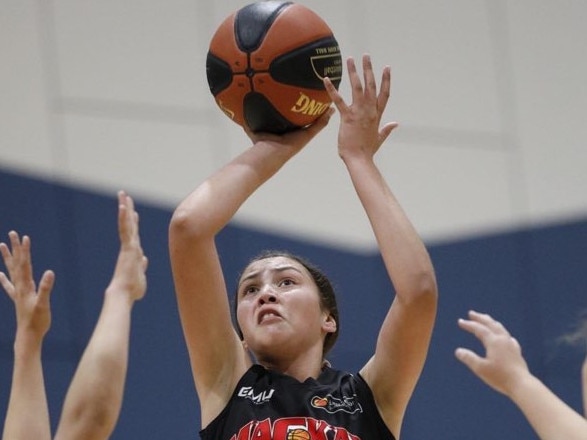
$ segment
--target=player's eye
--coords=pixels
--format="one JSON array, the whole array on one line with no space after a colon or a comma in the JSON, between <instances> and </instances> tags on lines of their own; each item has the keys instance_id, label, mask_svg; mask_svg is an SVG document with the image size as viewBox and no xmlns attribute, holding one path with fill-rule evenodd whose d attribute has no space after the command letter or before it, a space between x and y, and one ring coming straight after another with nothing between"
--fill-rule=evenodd
<instances>
[{"instance_id":1,"label":"player's eye","mask_svg":"<svg viewBox=\"0 0 587 440\"><path fill-rule=\"evenodd\" d=\"M288 279L285 279L280 282L280 286L290 286L295 284L295 283L292 279L286 278Z\"/></svg>"},{"instance_id":2,"label":"player's eye","mask_svg":"<svg viewBox=\"0 0 587 440\"><path fill-rule=\"evenodd\" d=\"M250 286L246 286L241 290L242 295L246 295L253 294L259 291L257 287L253 285L248 285Z\"/></svg>"}]
</instances>

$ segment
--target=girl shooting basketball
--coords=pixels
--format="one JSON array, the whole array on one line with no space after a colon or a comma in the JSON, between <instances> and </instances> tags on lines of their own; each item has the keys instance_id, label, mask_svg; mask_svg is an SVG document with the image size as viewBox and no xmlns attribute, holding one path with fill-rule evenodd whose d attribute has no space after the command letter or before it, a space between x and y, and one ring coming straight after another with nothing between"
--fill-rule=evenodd
<instances>
[{"instance_id":1,"label":"girl shooting basketball","mask_svg":"<svg viewBox=\"0 0 587 440\"><path fill-rule=\"evenodd\" d=\"M238 284L236 316L243 337L242 341L232 325L226 284L214 238L229 222L243 203L311 140L329 121L331 110L309 127L279 136L247 132L253 143L251 147L210 176L180 203L173 214L169 231L171 263L180 315L201 410L202 439L289 438L326 438L327 433L337 438L398 439L404 414L425 362L437 308L437 290L434 272L427 250L374 162L374 156L397 123L379 125L390 94L390 69L384 68L379 92L369 56L363 56L363 82L352 58L347 61L353 103L346 103L329 80L325 78L325 86L341 117L338 139L338 151L372 226L386 269L395 289L395 298L390 291L390 308L381 326L373 356L355 375L330 368L324 361L324 352L337 330L338 318L334 307L327 305L323 276L302 260L286 255L270 254L254 261L244 269ZM356 292L365 296L371 292Z\"/></svg>"}]
</instances>

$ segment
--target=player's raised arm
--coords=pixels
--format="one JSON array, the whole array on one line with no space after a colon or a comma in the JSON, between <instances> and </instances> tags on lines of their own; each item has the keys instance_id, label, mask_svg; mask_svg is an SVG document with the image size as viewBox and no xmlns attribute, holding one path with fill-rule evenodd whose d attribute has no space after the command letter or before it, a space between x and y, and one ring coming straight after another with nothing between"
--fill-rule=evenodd
<instances>
[{"instance_id":1,"label":"player's raised arm","mask_svg":"<svg viewBox=\"0 0 587 440\"><path fill-rule=\"evenodd\" d=\"M0 251L9 276L0 271L0 283L13 302L15 307L17 328L14 343L14 363L11 390L3 431L3 440L51 440L51 434L49 416L41 358L43 340L50 327L51 315L49 298L55 279L53 271L45 271L37 287L33 277L33 271L31 257L31 242L28 236L20 237L14 230L9 233L10 246L0 242Z\"/></svg>"},{"instance_id":2,"label":"player's raised arm","mask_svg":"<svg viewBox=\"0 0 587 440\"><path fill-rule=\"evenodd\" d=\"M374 355L360 372L373 392L378 408L391 431L398 437L406 407L422 370L426 358L436 314L437 300L437 289L434 271L429 255L423 243L376 164L373 157L398 123L380 124L390 95L391 76L389 66L384 69L378 91L370 57L366 55L362 59L363 81L358 73L353 58L348 59L347 65L352 93L352 102L348 105L327 79L326 84L333 102L339 111L341 120L338 138L338 150L370 222L385 266L395 291L395 297L380 330Z\"/></svg>"},{"instance_id":3,"label":"player's raised arm","mask_svg":"<svg viewBox=\"0 0 587 440\"><path fill-rule=\"evenodd\" d=\"M232 325L229 302L225 281L215 242L216 236L229 222L246 199L277 172L283 165L306 145L327 123L331 113L328 112L310 127L282 135L256 134L246 131L254 144L215 172L192 191L175 209L169 228L169 247L174 282L182 326L189 354L194 379L201 405L203 424L210 420L224 407L238 380L247 368L250 362Z\"/></svg>"}]
</instances>

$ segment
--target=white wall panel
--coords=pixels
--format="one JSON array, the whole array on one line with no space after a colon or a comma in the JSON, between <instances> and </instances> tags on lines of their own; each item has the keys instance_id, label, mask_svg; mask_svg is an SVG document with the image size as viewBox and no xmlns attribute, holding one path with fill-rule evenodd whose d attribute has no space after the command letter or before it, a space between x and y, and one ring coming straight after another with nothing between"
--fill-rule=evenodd
<instances>
[{"instance_id":1,"label":"white wall panel","mask_svg":"<svg viewBox=\"0 0 587 440\"><path fill-rule=\"evenodd\" d=\"M46 72L44 68L42 43L44 35L44 30L39 21L37 2L30 0L4 0L0 6L0 165L29 171L33 170L44 174L50 173L53 167L51 147L50 122L51 115L47 113L49 103L46 88Z\"/></svg>"},{"instance_id":2,"label":"white wall panel","mask_svg":"<svg viewBox=\"0 0 587 440\"><path fill-rule=\"evenodd\" d=\"M564 7L559 3L536 3L527 1L509 3L512 50L516 91L520 148L524 156L524 168L519 171L525 173L528 183L528 208L531 220L538 222L568 216L585 215L587 210L587 59L583 45L587 40L587 28L584 21L587 16L587 3L577 0L564 2Z\"/></svg>"},{"instance_id":3,"label":"white wall panel","mask_svg":"<svg viewBox=\"0 0 587 440\"><path fill-rule=\"evenodd\" d=\"M193 106L197 104L199 95L208 87L205 81L205 53L201 27L204 17L199 17L201 2L177 0L163 2L134 0L121 2L112 0L89 2L81 2L73 0L56 0L54 9L59 62L62 79L62 88L64 97L91 98L103 100L140 102L179 106Z\"/></svg>"},{"instance_id":4,"label":"white wall panel","mask_svg":"<svg viewBox=\"0 0 587 440\"><path fill-rule=\"evenodd\" d=\"M210 147L210 130L205 126L195 126L136 121L110 120L93 117L68 116L65 123L66 131L66 158L67 168L62 170L61 177L81 187L91 187L114 193L120 189L125 189L135 196L172 207L198 182L204 179L214 165L216 152Z\"/></svg>"},{"instance_id":5,"label":"white wall panel","mask_svg":"<svg viewBox=\"0 0 587 440\"><path fill-rule=\"evenodd\" d=\"M395 152L391 149L385 152L386 172L390 181L396 188L397 195L422 235L429 240L445 240L474 235L504 228L517 222L517 214L515 206L515 196L509 176L511 154L508 150L463 148L459 146L448 146L431 143L417 146L399 143Z\"/></svg>"}]
</instances>

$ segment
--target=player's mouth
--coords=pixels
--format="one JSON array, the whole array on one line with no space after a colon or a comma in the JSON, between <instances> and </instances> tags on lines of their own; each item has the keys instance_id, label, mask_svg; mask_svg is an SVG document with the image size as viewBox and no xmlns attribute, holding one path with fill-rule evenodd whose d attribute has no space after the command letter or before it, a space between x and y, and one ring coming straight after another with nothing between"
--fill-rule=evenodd
<instances>
[{"instance_id":1,"label":"player's mouth","mask_svg":"<svg viewBox=\"0 0 587 440\"><path fill-rule=\"evenodd\" d=\"M261 310L260 310L257 316L257 323L260 324L268 323L283 319L282 318L281 316L275 309L271 308L265 308Z\"/></svg>"}]
</instances>

